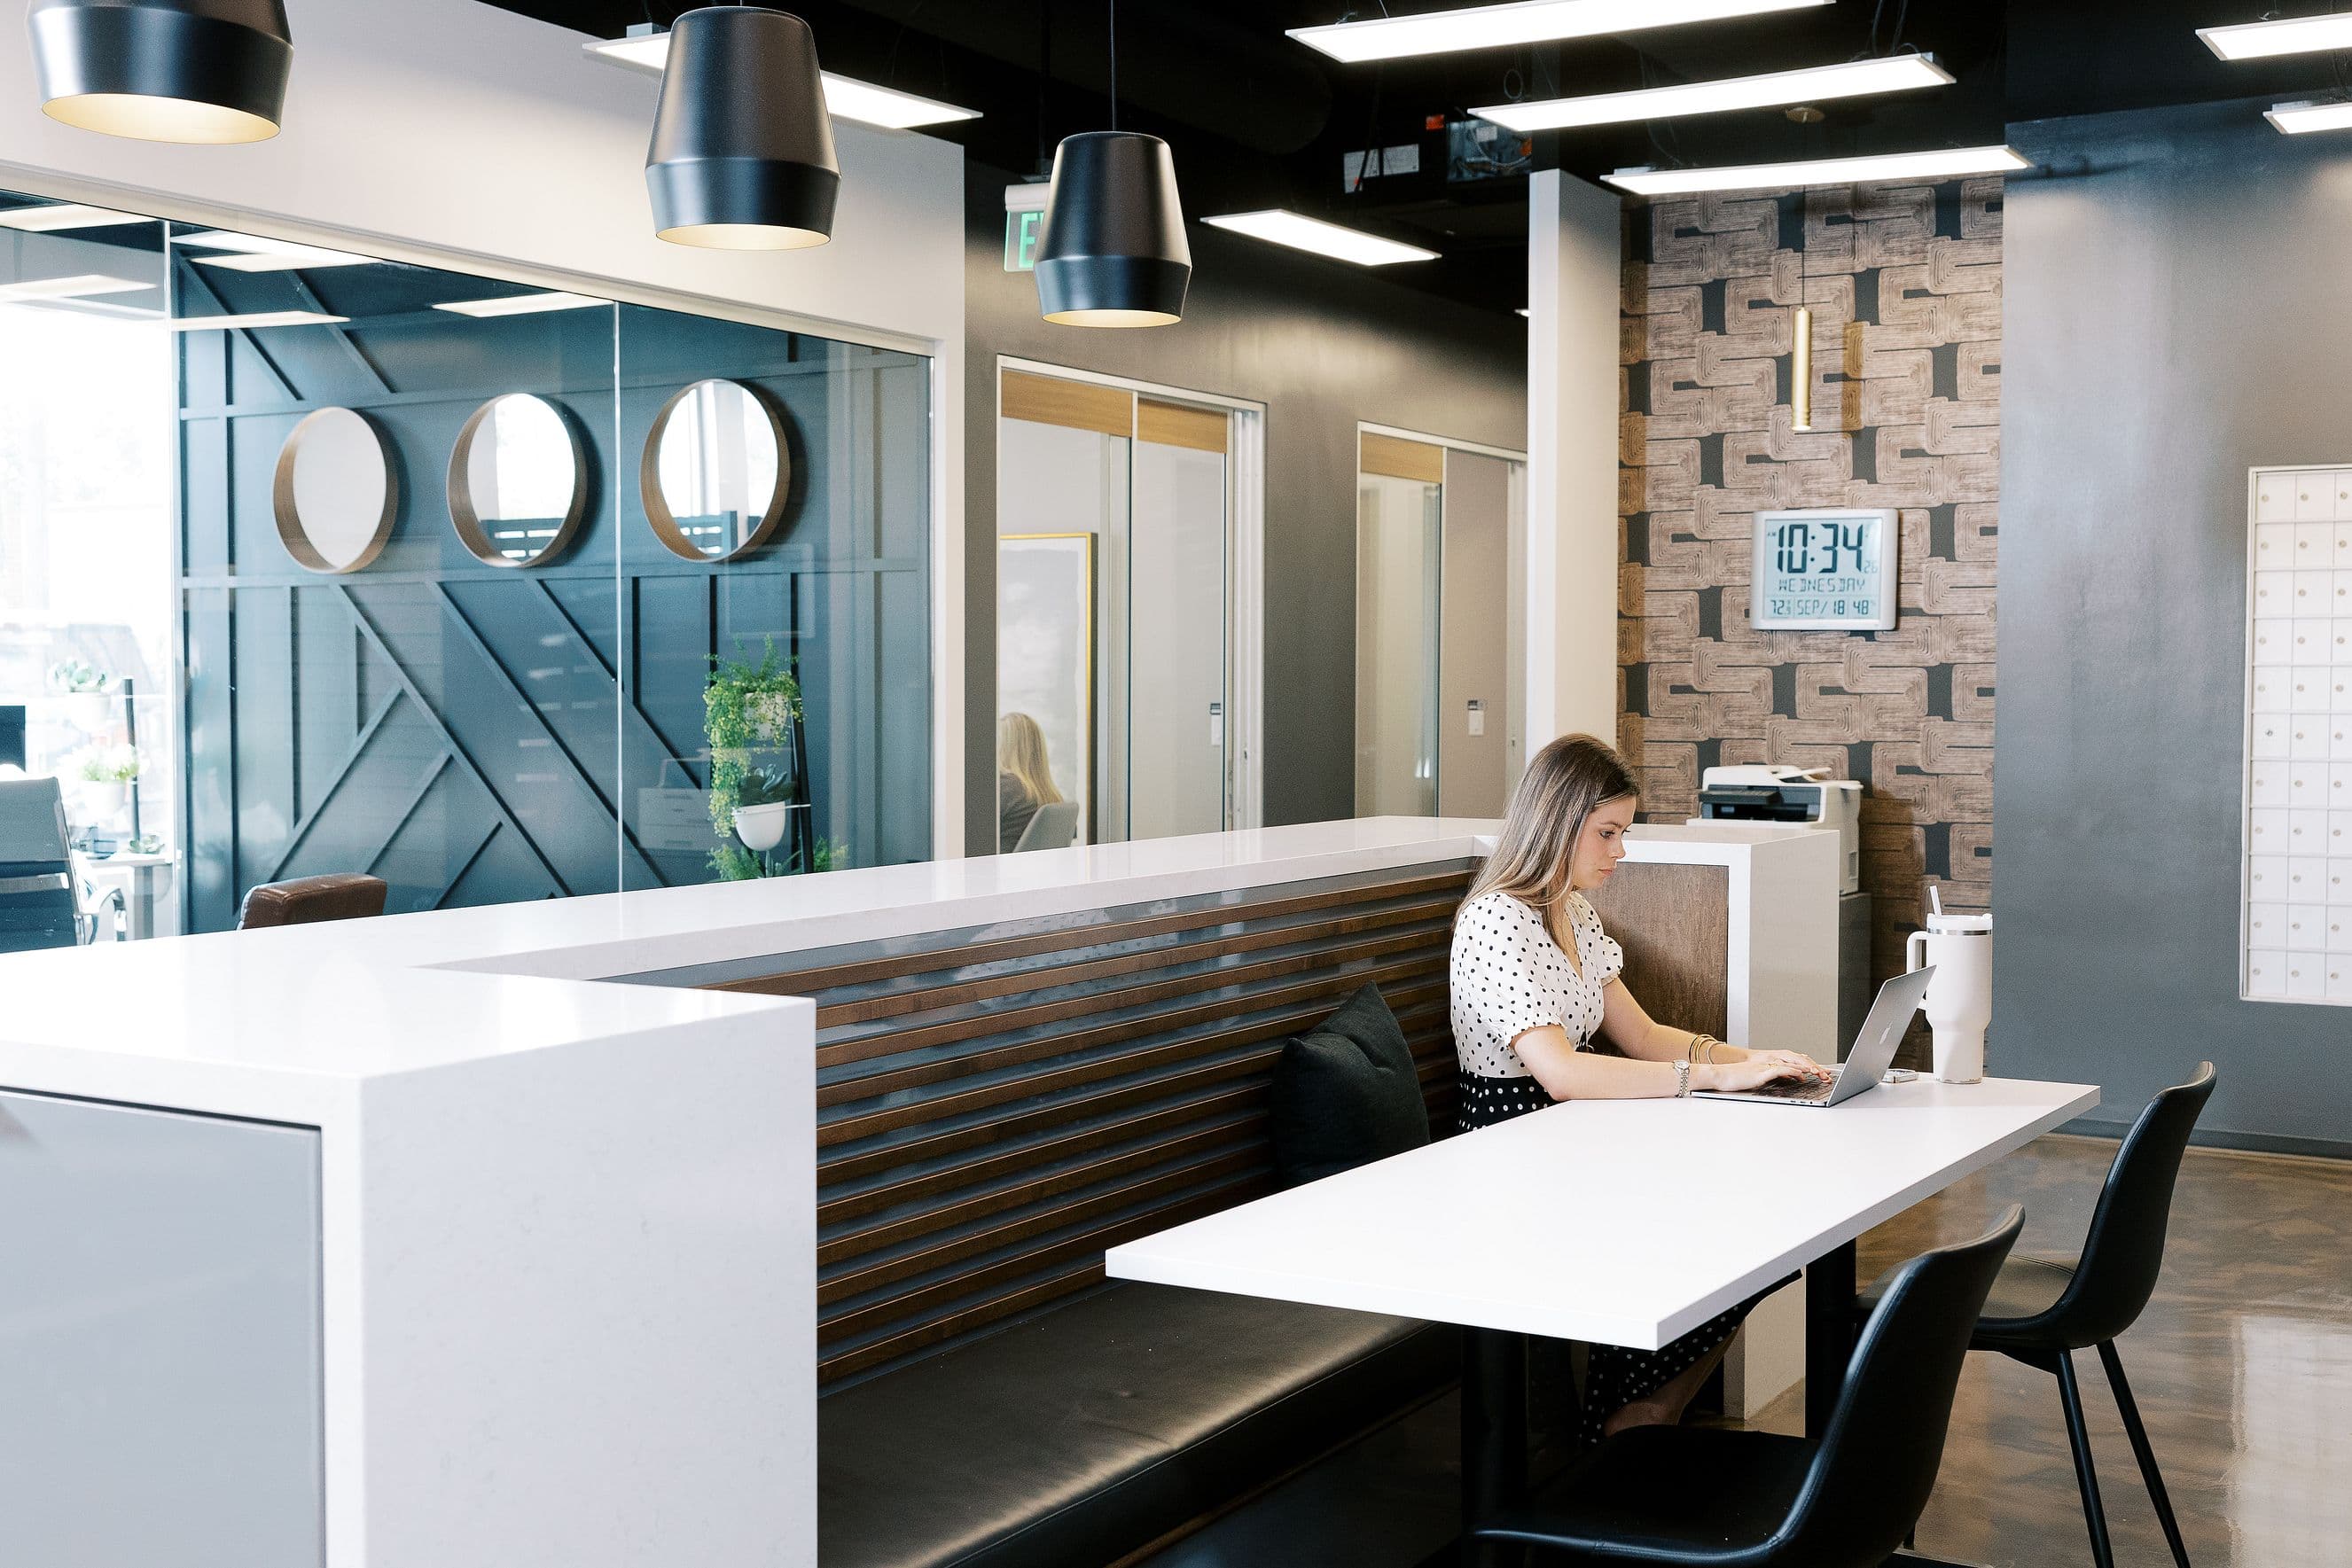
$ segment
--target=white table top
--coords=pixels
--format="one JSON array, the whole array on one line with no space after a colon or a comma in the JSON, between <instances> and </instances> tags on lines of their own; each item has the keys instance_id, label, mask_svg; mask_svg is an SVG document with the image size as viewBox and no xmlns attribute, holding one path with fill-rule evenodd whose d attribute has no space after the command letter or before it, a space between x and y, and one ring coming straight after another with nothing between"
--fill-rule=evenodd
<instances>
[{"instance_id":1,"label":"white table top","mask_svg":"<svg viewBox=\"0 0 2352 1568\"><path fill-rule=\"evenodd\" d=\"M1656 1349L1811 1260L2098 1103L2094 1086L1998 1079L1962 1087L1925 1080L1882 1088L1824 1112L1700 1100L1576 1101L1370 1165L1111 1249L1107 1262L1111 1276L1645 1349Z\"/></svg>"}]
</instances>

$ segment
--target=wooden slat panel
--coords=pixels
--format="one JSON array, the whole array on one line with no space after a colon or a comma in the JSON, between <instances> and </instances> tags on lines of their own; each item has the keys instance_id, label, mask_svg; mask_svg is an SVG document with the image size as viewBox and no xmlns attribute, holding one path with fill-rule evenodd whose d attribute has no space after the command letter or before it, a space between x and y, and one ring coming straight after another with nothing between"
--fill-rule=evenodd
<instances>
[{"instance_id":1,"label":"wooden slat panel","mask_svg":"<svg viewBox=\"0 0 2352 1568\"><path fill-rule=\"evenodd\" d=\"M1452 920L1469 872L1414 869L1391 878L1307 884L1240 904L1213 899L1071 916L1011 936L817 963L803 971L719 981L717 988L814 997L819 1007L819 1123L821 1378L877 1370L1098 1282L1102 1249L1267 1191L1275 1178L1265 1111L1270 1074L1285 1041L1365 983L1378 986L1404 1029L1433 1130L1450 1130L1454 1066L1445 977Z\"/></svg>"},{"instance_id":2,"label":"wooden slat panel","mask_svg":"<svg viewBox=\"0 0 2352 1568\"><path fill-rule=\"evenodd\" d=\"M1460 901L1456 895L1389 910L1244 932L1237 936L1176 947L1157 948L1050 967L1025 969L980 979L821 1006L817 1024L823 1029L965 1005L971 1002L1218 957L1422 923L1450 920Z\"/></svg>"},{"instance_id":3,"label":"wooden slat panel","mask_svg":"<svg viewBox=\"0 0 2352 1568\"><path fill-rule=\"evenodd\" d=\"M964 1334L1061 1298L1097 1286L1107 1279L1104 1264L1099 1259L1076 1270L973 1305L875 1343L820 1360L818 1367L820 1382L835 1381Z\"/></svg>"},{"instance_id":4,"label":"wooden slat panel","mask_svg":"<svg viewBox=\"0 0 2352 1568\"><path fill-rule=\"evenodd\" d=\"M1444 448L1439 445L1365 432L1360 434L1360 471L1367 473L1442 485L1444 479Z\"/></svg>"},{"instance_id":5,"label":"wooden slat panel","mask_svg":"<svg viewBox=\"0 0 2352 1568\"><path fill-rule=\"evenodd\" d=\"M1013 1186L996 1188L937 1207L821 1241L817 1260L822 1267L910 1242L929 1234L1157 1166L1244 1144L1255 1149L1264 1144L1263 1126L1254 1120L1216 1124ZM975 1185L966 1166L945 1191Z\"/></svg>"},{"instance_id":6,"label":"wooden slat panel","mask_svg":"<svg viewBox=\"0 0 2352 1568\"><path fill-rule=\"evenodd\" d=\"M1146 442L1224 454L1228 449L1231 415L1222 411L1191 407L1139 398L1137 419L1138 438Z\"/></svg>"},{"instance_id":7,"label":"wooden slat panel","mask_svg":"<svg viewBox=\"0 0 2352 1568\"><path fill-rule=\"evenodd\" d=\"M1138 1084L1121 1086L1087 1096L1073 1097L920 1139L912 1139L874 1150L851 1152L827 1159L821 1150L829 1142L820 1125L819 1186L844 1181L1018 1136L1029 1132L1128 1110L1146 1103L1207 1090L1265 1069L1279 1052L1269 1051ZM1391 1007L1444 992L1443 981L1387 995Z\"/></svg>"},{"instance_id":8,"label":"wooden slat panel","mask_svg":"<svg viewBox=\"0 0 2352 1568\"><path fill-rule=\"evenodd\" d=\"M1449 932L1410 932L1360 944L1347 953L1315 952L1201 972L843 1041L817 1049L817 1066L829 1068L1157 1003L1205 991L1231 989L1318 970L1335 970L1340 962L1435 950L1450 941ZM890 1077L892 1088L974 1072L1045 1054L1084 1049L1083 1040L1107 1040L1157 1026L1150 1019L1125 1019L1087 1030L885 1073L825 1085L818 1091L819 1106L840 1102L839 1089ZM1244 999L1210 1004L1218 1011L1255 1010ZM1296 987L1285 990L1258 993L1276 999L1298 994ZM1167 1016L1191 1016L1200 1009L1188 1008ZM1388 971L1366 972L1367 980Z\"/></svg>"},{"instance_id":9,"label":"wooden slat panel","mask_svg":"<svg viewBox=\"0 0 2352 1568\"><path fill-rule=\"evenodd\" d=\"M1241 1136L1252 1126L1243 1114L1263 1108L1263 1089L1246 1086L1055 1138L1020 1145L955 1165L830 1199L819 1205L818 1218L823 1228L919 1199L1005 1179L1020 1172L1137 1139L1158 1137L1165 1148L1196 1136ZM1412 1004L1400 992L1390 996L1401 1027L1410 1040L1427 1037L1432 1059L1452 1067L1454 1050L1444 996ZM836 1186L851 1177L842 1158L820 1166L819 1186ZM953 1154L925 1144L922 1154L901 1156L900 1164L924 1163ZM1000 1130L986 1141L1007 1142L1016 1134Z\"/></svg>"},{"instance_id":10,"label":"wooden slat panel","mask_svg":"<svg viewBox=\"0 0 2352 1568\"><path fill-rule=\"evenodd\" d=\"M1120 389L1007 370L1001 373L1001 413L1003 417L1092 431L1122 437L1132 437L1135 426L1135 394Z\"/></svg>"},{"instance_id":11,"label":"wooden slat panel","mask_svg":"<svg viewBox=\"0 0 2352 1568\"><path fill-rule=\"evenodd\" d=\"M1098 1081L1169 1065L1261 1040L1286 1037L1321 1010L1309 1011L1236 1029L1199 1035L992 1084L819 1124L817 1136L823 1146ZM859 1102L901 1090L900 1074L887 1074L846 1084L823 1087L816 1097L820 1111L833 1104ZM1412 977L1416 966L1401 963L1391 974L1370 971L1291 988L1295 994L1337 1003L1359 983ZM1182 1009L1164 1017L1202 1023L1240 1009L1227 1000ZM1079 1033L1113 1040L1137 1032L1133 1026L1109 1025ZM1065 1053L1042 1040L1053 1056ZM1152 1019L1154 1033L1162 1020Z\"/></svg>"},{"instance_id":12,"label":"wooden slat panel","mask_svg":"<svg viewBox=\"0 0 2352 1568\"><path fill-rule=\"evenodd\" d=\"M1608 932L1624 947L1626 961L1623 981L1654 1019L1669 1027L1724 1036L1727 1030L1729 936L1728 869L1721 866L1664 864L1626 861L1602 889L1589 896Z\"/></svg>"},{"instance_id":13,"label":"wooden slat panel","mask_svg":"<svg viewBox=\"0 0 2352 1568\"><path fill-rule=\"evenodd\" d=\"M1271 1185L1265 1176L1253 1176L1143 1213L1129 1216L950 1279L942 1281L820 1321L817 1333L821 1345L870 1333L898 1320L1019 1279L1025 1275L1091 1256L1097 1262L1105 1249L1129 1238L1145 1235L1235 1206L1263 1193Z\"/></svg>"},{"instance_id":14,"label":"wooden slat panel","mask_svg":"<svg viewBox=\"0 0 2352 1568\"><path fill-rule=\"evenodd\" d=\"M1155 1147L1171 1147L1187 1138L1206 1136L1222 1130L1245 1130L1248 1123L1232 1119L1234 1113L1247 1112L1255 1104L1255 1091L1247 1088L1163 1109L1040 1143L1028 1145L821 1202L817 1218L821 1228L900 1206L920 1198L1004 1178L1021 1171L1135 1139L1165 1136ZM1178 1131L1218 1117L1215 1127L1178 1136Z\"/></svg>"},{"instance_id":15,"label":"wooden slat panel","mask_svg":"<svg viewBox=\"0 0 2352 1568\"><path fill-rule=\"evenodd\" d=\"M1154 916L1094 925L1082 925L1037 935L711 983L707 988L756 994L814 997L820 991L911 975L938 972L1250 921L1267 920L1347 904L1376 902L1452 889L1457 898L1468 886L1468 873L1456 871L1412 877L1368 887L1329 889L1250 903L1215 904Z\"/></svg>"},{"instance_id":16,"label":"wooden slat panel","mask_svg":"<svg viewBox=\"0 0 2352 1568\"><path fill-rule=\"evenodd\" d=\"M819 1304L828 1305L1068 1227L1103 1218L1212 1180L1265 1170L1270 1163L1266 1146L1262 1140L1010 1220L835 1275L819 1282Z\"/></svg>"}]
</instances>

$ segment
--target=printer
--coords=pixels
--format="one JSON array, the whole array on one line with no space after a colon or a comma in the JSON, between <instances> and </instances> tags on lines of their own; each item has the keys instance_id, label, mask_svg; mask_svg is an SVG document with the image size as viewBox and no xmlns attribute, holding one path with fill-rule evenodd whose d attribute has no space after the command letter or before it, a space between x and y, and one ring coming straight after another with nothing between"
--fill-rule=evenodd
<instances>
[{"instance_id":1,"label":"printer","mask_svg":"<svg viewBox=\"0 0 2352 1568\"><path fill-rule=\"evenodd\" d=\"M1859 892L1859 804L1863 786L1855 780L1828 779L1826 768L1803 769L1778 765L1711 766L1701 772L1700 816L1690 820L1694 824L1730 821L1812 827L1838 833L1841 850L1841 893L1850 894Z\"/></svg>"}]
</instances>

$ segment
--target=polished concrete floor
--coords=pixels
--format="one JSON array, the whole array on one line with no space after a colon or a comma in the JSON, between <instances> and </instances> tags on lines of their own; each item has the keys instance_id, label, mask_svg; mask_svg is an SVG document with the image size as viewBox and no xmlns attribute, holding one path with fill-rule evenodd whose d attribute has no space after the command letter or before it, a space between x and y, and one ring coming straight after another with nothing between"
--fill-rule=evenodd
<instances>
[{"instance_id":1,"label":"polished concrete floor","mask_svg":"<svg viewBox=\"0 0 2352 1568\"><path fill-rule=\"evenodd\" d=\"M2183 1168L2163 1276L2149 1311L2119 1346L2198 1568L2338 1568L2352 1561L2352 1164L2192 1150ZM1253 1568L1330 1563L1369 1568L1417 1563L1452 1531L1454 1403L1450 1397L1417 1413L1151 1559L1151 1568ZM1963 1375L1937 1489L1918 1529L1922 1551L1992 1568L2068 1568L2091 1562L2053 1378L1999 1356L1974 1355ZM1871 1233L1861 1246L1864 1279L1927 1246L1975 1234L2011 1201L2027 1206L2022 1251L2067 1252L2078 1246L2115 1144L2053 1135ZM2095 1354L2078 1358L2117 1563L2132 1566L2169 1562ZM1800 1417L1801 1396L1780 1402L1764 1421L1786 1430Z\"/></svg>"}]
</instances>

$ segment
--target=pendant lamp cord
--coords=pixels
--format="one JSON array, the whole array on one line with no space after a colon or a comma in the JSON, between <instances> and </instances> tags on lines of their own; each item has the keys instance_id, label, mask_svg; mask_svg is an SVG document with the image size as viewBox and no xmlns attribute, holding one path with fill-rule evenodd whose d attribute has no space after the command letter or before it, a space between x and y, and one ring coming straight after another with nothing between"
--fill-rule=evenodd
<instances>
[{"instance_id":1,"label":"pendant lamp cord","mask_svg":"<svg viewBox=\"0 0 2352 1568\"><path fill-rule=\"evenodd\" d=\"M1116 9L1117 0L1108 0L1109 52L1110 129L1117 131L1118 109L1118 64Z\"/></svg>"}]
</instances>

